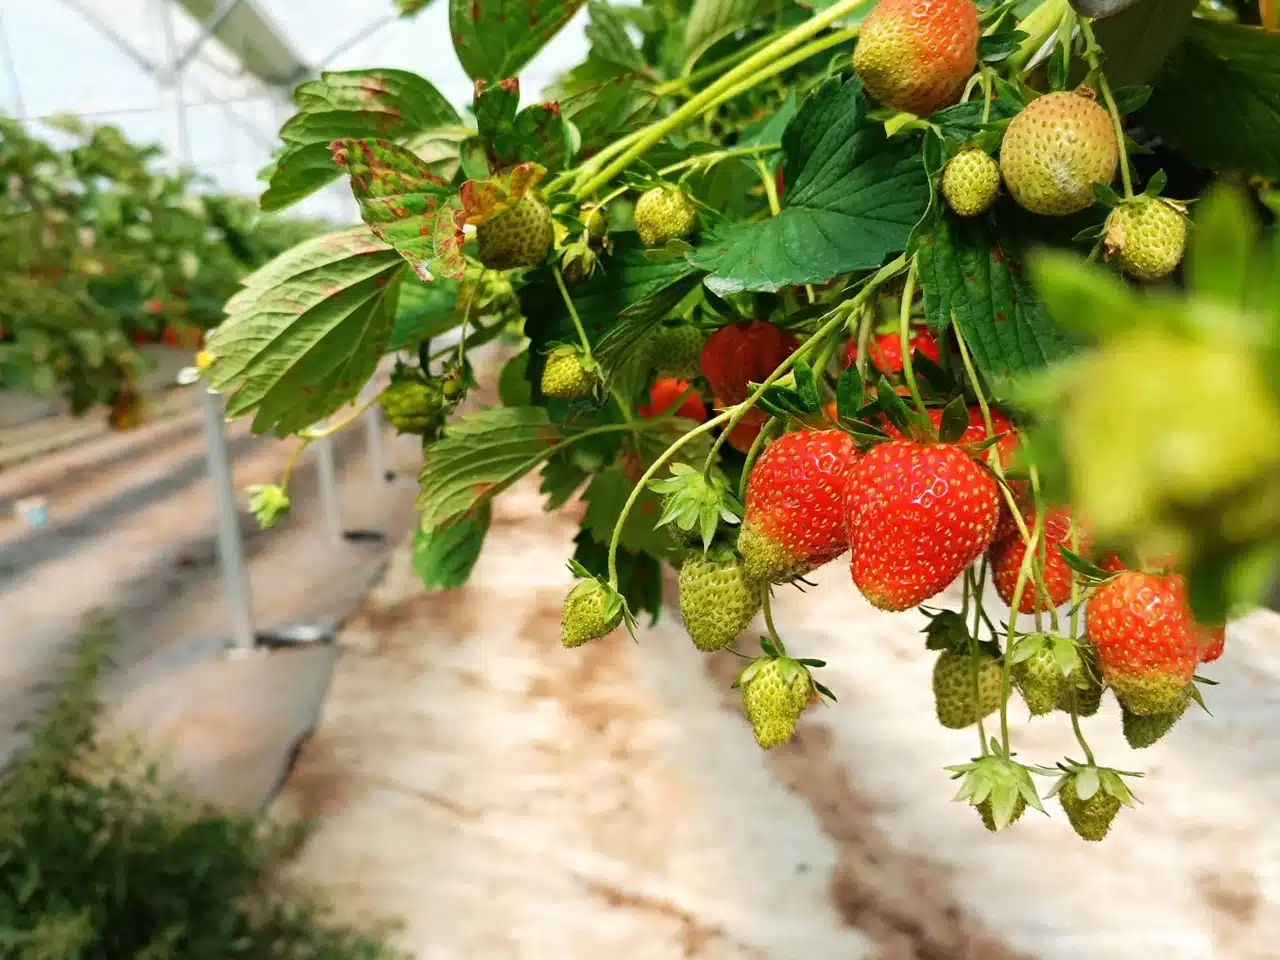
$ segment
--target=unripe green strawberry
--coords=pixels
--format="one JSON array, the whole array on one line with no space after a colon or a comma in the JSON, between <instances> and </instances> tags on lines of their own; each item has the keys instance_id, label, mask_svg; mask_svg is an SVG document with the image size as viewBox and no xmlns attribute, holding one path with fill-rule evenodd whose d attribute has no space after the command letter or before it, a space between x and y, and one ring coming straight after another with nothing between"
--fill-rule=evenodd
<instances>
[{"instance_id":1,"label":"unripe green strawberry","mask_svg":"<svg viewBox=\"0 0 1280 960\"><path fill-rule=\"evenodd\" d=\"M959 216L970 217L985 213L994 203L998 194L1000 183L1000 167L989 154L977 147L970 147L961 151L946 164L941 181L941 191L951 209Z\"/></svg>"},{"instance_id":2,"label":"unripe green strawberry","mask_svg":"<svg viewBox=\"0 0 1280 960\"><path fill-rule=\"evenodd\" d=\"M608 230L608 223L606 214L598 205L583 209L583 218L589 240L594 242L604 239Z\"/></svg>"},{"instance_id":3,"label":"unripe green strawberry","mask_svg":"<svg viewBox=\"0 0 1280 960\"><path fill-rule=\"evenodd\" d=\"M949 650L940 654L933 670L932 683L937 719L943 727L950 729L964 729L1000 709L1002 698L1002 669L999 662L985 653L978 653L978 678L976 690L973 672L973 659L967 654Z\"/></svg>"},{"instance_id":4,"label":"unripe green strawberry","mask_svg":"<svg viewBox=\"0 0 1280 960\"><path fill-rule=\"evenodd\" d=\"M701 374L700 359L701 351L706 339L702 332L693 326L683 324L675 326L662 327L656 332L651 343L651 362L657 378L671 378L690 381Z\"/></svg>"},{"instance_id":5,"label":"unripe green strawberry","mask_svg":"<svg viewBox=\"0 0 1280 960\"><path fill-rule=\"evenodd\" d=\"M720 650L732 644L748 626L763 604L766 589L763 583L748 576L740 558L736 556L719 556L714 554L689 556L681 567L679 577L680 608L687 632L699 651L710 652Z\"/></svg>"},{"instance_id":6,"label":"unripe green strawberry","mask_svg":"<svg viewBox=\"0 0 1280 960\"><path fill-rule=\"evenodd\" d=\"M546 205L531 195L525 195L513 206L477 227L478 259L486 268L500 270L536 266L545 258L553 243L554 235L552 216Z\"/></svg>"},{"instance_id":7,"label":"unripe green strawberry","mask_svg":"<svg viewBox=\"0 0 1280 960\"><path fill-rule=\"evenodd\" d=\"M1103 840L1123 803L1120 799L1095 781L1092 785L1095 789L1087 799L1081 799L1079 795L1082 773L1074 773L1066 777L1057 795L1070 824L1078 835L1085 840L1095 842Z\"/></svg>"},{"instance_id":8,"label":"unripe green strawberry","mask_svg":"<svg viewBox=\"0 0 1280 960\"><path fill-rule=\"evenodd\" d=\"M562 643L565 648L579 647L588 641L604 637L620 625L623 618L623 605L621 596L606 584L593 578L578 582L567 596L562 613Z\"/></svg>"},{"instance_id":9,"label":"unripe green strawberry","mask_svg":"<svg viewBox=\"0 0 1280 960\"><path fill-rule=\"evenodd\" d=\"M762 657L752 663L738 680L742 693L744 709L758 744L762 749L770 749L787 742L793 734L800 716L814 698L814 689L811 677L803 664L789 658Z\"/></svg>"},{"instance_id":10,"label":"unripe green strawberry","mask_svg":"<svg viewBox=\"0 0 1280 960\"><path fill-rule=\"evenodd\" d=\"M570 345L564 345L555 348L547 357L541 379L541 389L545 396L566 399L574 399L586 396L591 392L597 381L596 377L584 364L582 355L578 348Z\"/></svg>"},{"instance_id":11,"label":"unripe green strawberry","mask_svg":"<svg viewBox=\"0 0 1280 960\"><path fill-rule=\"evenodd\" d=\"M378 397L378 402L388 420L399 434L425 435L439 422L439 416L443 407L443 397L439 386L434 382L412 377L406 377L392 382Z\"/></svg>"},{"instance_id":12,"label":"unripe green strawberry","mask_svg":"<svg viewBox=\"0 0 1280 960\"><path fill-rule=\"evenodd\" d=\"M1061 698L1069 689L1069 683L1051 648L1045 646L1026 659L1014 664L1011 668L1012 679L1032 715L1043 716L1055 710Z\"/></svg>"},{"instance_id":13,"label":"unripe green strawberry","mask_svg":"<svg viewBox=\"0 0 1280 960\"><path fill-rule=\"evenodd\" d=\"M1104 245L1107 259L1116 262L1123 272L1134 279L1148 281L1164 278L1172 273L1181 261L1187 244L1188 226L1185 210L1180 205L1166 199L1142 196L1123 202L1114 208L1107 218L1105 226Z\"/></svg>"},{"instance_id":14,"label":"unripe green strawberry","mask_svg":"<svg viewBox=\"0 0 1280 960\"><path fill-rule=\"evenodd\" d=\"M922 116L928 115L956 101L977 64L980 25L978 9L972 0L880 0L863 21L852 63L868 92L883 104Z\"/></svg>"},{"instance_id":15,"label":"unripe green strawberry","mask_svg":"<svg viewBox=\"0 0 1280 960\"><path fill-rule=\"evenodd\" d=\"M1115 177L1118 163L1118 147L1110 115L1083 89L1076 92L1054 92L1039 97L1026 106L1010 123L1005 133L1000 152L1000 165L1006 187L1019 205L1034 213L1062 217L1086 209L1095 202L1094 183L1110 184Z\"/></svg>"},{"instance_id":16,"label":"unripe green strawberry","mask_svg":"<svg viewBox=\"0 0 1280 960\"><path fill-rule=\"evenodd\" d=\"M988 798L975 806L986 829L994 834L998 832L995 821L992 801ZM1026 810L1027 802L1020 794L1017 798L1007 826L1017 822Z\"/></svg>"},{"instance_id":17,"label":"unripe green strawberry","mask_svg":"<svg viewBox=\"0 0 1280 960\"><path fill-rule=\"evenodd\" d=\"M663 246L672 240L687 237L695 228L697 221L697 208L689 197L676 186L659 186L648 190L638 199L634 213L635 226L645 247Z\"/></svg>"},{"instance_id":18,"label":"unripe green strawberry","mask_svg":"<svg viewBox=\"0 0 1280 960\"><path fill-rule=\"evenodd\" d=\"M1127 743L1134 749L1143 749L1153 745L1165 736L1185 713L1190 701L1190 696L1170 712L1143 716L1135 714L1122 706L1122 731Z\"/></svg>"},{"instance_id":19,"label":"unripe green strawberry","mask_svg":"<svg viewBox=\"0 0 1280 960\"><path fill-rule=\"evenodd\" d=\"M1058 703L1058 710L1070 713L1074 707L1079 717L1090 717L1095 715L1099 709L1105 688L1091 643L1085 642L1079 647L1080 667L1071 674L1066 688Z\"/></svg>"}]
</instances>

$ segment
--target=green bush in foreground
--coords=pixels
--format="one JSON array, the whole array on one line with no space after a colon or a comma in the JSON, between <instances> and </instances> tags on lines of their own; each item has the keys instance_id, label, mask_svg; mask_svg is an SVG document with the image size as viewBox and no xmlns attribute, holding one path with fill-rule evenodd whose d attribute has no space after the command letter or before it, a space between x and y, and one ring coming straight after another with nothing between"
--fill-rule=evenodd
<instances>
[{"instance_id":1,"label":"green bush in foreground","mask_svg":"<svg viewBox=\"0 0 1280 960\"><path fill-rule=\"evenodd\" d=\"M154 772L120 750L107 758L93 748L93 731L99 708L94 686L113 631L107 623L97 621L86 629L73 673L27 750L0 780L0 957L28 960L230 960L234 958L309 960L359 960L399 956L376 940L335 924L316 900L277 881L274 871L301 840L301 828L271 825L256 816L227 814L195 802L162 783Z\"/></svg>"}]
</instances>

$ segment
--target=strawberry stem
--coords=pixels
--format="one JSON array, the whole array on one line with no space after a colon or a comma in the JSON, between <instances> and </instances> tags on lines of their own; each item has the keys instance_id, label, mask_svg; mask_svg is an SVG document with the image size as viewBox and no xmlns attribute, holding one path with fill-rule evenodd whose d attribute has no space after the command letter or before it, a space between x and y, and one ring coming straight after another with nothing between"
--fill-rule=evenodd
<instances>
[{"instance_id":1,"label":"strawberry stem","mask_svg":"<svg viewBox=\"0 0 1280 960\"><path fill-rule=\"evenodd\" d=\"M1095 758L1082 730L1079 719L1078 703L1079 693L1078 689L1072 689L1072 701L1071 718L1073 730L1080 746L1085 755L1087 762L1091 765L1096 765Z\"/></svg>"},{"instance_id":2,"label":"strawberry stem","mask_svg":"<svg viewBox=\"0 0 1280 960\"><path fill-rule=\"evenodd\" d=\"M981 680L980 676L981 666L978 659L978 644L977 637L981 618L983 614L982 603L982 592L987 572L988 562L984 554L979 573L975 579L972 566L965 571L966 598L972 593L977 611L974 621L974 625L969 637L968 646L972 669L972 676L977 716L976 727L980 743L980 756L986 756L990 753L984 727L984 718L981 713Z\"/></svg>"},{"instance_id":3,"label":"strawberry stem","mask_svg":"<svg viewBox=\"0 0 1280 960\"><path fill-rule=\"evenodd\" d=\"M1035 557L1035 550L1030 548L1042 534L1043 516L1037 515L1029 547L1024 553L1011 602L1006 642L1002 664L1002 699L1000 717L1002 752L1006 758L1010 756L1010 745L1008 729L1008 705L1011 689L1012 653L1016 636L1016 626L1023 593L1031 577L1032 568Z\"/></svg>"},{"instance_id":4,"label":"strawberry stem","mask_svg":"<svg viewBox=\"0 0 1280 960\"><path fill-rule=\"evenodd\" d=\"M785 656L786 652L785 647L774 624L771 605L772 589L765 591L762 607L768 634L778 652Z\"/></svg>"},{"instance_id":5,"label":"strawberry stem","mask_svg":"<svg viewBox=\"0 0 1280 960\"><path fill-rule=\"evenodd\" d=\"M1079 21L1086 44L1084 55L1092 71L1097 74L1099 88L1111 119L1117 143L1120 169L1124 192L1124 198L1128 199L1133 197L1133 187L1122 122L1109 82L1101 66L1101 49L1096 40L1090 21L1086 18L1080 18Z\"/></svg>"},{"instance_id":6,"label":"strawberry stem","mask_svg":"<svg viewBox=\"0 0 1280 960\"><path fill-rule=\"evenodd\" d=\"M574 190L578 197L587 197L606 184L671 132L678 129L718 103L721 97L730 91L742 92L790 65L785 55L829 26L846 17L869 0L841 0L824 11L778 37L723 75L666 117L646 127L625 151L596 174Z\"/></svg>"},{"instance_id":7,"label":"strawberry stem","mask_svg":"<svg viewBox=\"0 0 1280 960\"><path fill-rule=\"evenodd\" d=\"M753 465L777 422L777 417L770 417L755 438L746 456L740 477L738 494L739 500L745 506L747 489L750 475Z\"/></svg>"},{"instance_id":8,"label":"strawberry stem","mask_svg":"<svg viewBox=\"0 0 1280 960\"><path fill-rule=\"evenodd\" d=\"M561 294L575 328L578 334L586 357L591 359L591 346L572 299L569 294L565 284L558 264L553 263L552 270L558 288Z\"/></svg>"},{"instance_id":9,"label":"strawberry stem","mask_svg":"<svg viewBox=\"0 0 1280 960\"><path fill-rule=\"evenodd\" d=\"M901 302L899 328L901 343L904 378L921 417L928 419L927 411L915 377L911 355L910 321L915 293L917 265L913 256L907 275Z\"/></svg>"},{"instance_id":10,"label":"strawberry stem","mask_svg":"<svg viewBox=\"0 0 1280 960\"><path fill-rule=\"evenodd\" d=\"M486 271L483 267L474 284L469 295L460 327L458 349L458 368L460 372L465 362L466 340L466 334L473 306L484 279Z\"/></svg>"},{"instance_id":11,"label":"strawberry stem","mask_svg":"<svg viewBox=\"0 0 1280 960\"><path fill-rule=\"evenodd\" d=\"M735 408L730 408L681 436L666 449L643 474L633 488L618 517L610 540L608 558L608 568L609 586L616 590L618 586L616 556L622 530L628 516L640 494L662 466L683 446L692 439L715 428L728 419ZM679 408L673 407L667 413L673 415ZM618 426L624 429L636 429L626 424ZM664 422L656 419L648 423Z\"/></svg>"},{"instance_id":12,"label":"strawberry stem","mask_svg":"<svg viewBox=\"0 0 1280 960\"><path fill-rule=\"evenodd\" d=\"M987 462L999 481L999 486L1011 516L1028 551L1032 552L1033 543L1019 507L1008 484L996 445L988 450ZM990 409L964 338L963 331L953 312L952 321L956 331L956 338L964 367L978 402L988 436L995 435ZM1041 567L1035 574L1036 589L1044 603L1051 606ZM1038 483L1038 478L1033 469L1033 486Z\"/></svg>"}]
</instances>

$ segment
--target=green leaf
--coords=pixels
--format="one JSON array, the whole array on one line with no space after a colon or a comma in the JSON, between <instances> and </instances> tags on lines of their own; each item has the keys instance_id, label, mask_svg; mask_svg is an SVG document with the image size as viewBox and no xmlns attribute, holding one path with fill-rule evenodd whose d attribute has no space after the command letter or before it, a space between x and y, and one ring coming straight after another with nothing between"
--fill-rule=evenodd
<instances>
[{"instance_id":1,"label":"green leaf","mask_svg":"<svg viewBox=\"0 0 1280 960\"><path fill-rule=\"evenodd\" d=\"M1239 190L1228 187L1217 187L1208 195L1196 210L1194 240L1187 261L1187 285L1189 290L1200 297L1216 300L1226 307L1240 307L1246 302L1252 254L1257 244L1258 225L1247 199Z\"/></svg>"},{"instance_id":2,"label":"green leaf","mask_svg":"<svg viewBox=\"0 0 1280 960\"><path fill-rule=\"evenodd\" d=\"M412 568L428 589L453 589L464 585L469 578L481 551L491 520L491 503L485 502L450 522L428 533L419 527L415 532L412 548Z\"/></svg>"},{"instance_id":3,"label":"green leaf","mask_svg":"<svg viewBox=\"0 0 1280 960\"><path fill-rule=\"evenodd\" d=\"M968 429L970 425L968 408L964 396L958 396L944 407L938 431L940 443L956 443Z\"/></svg>"},{"instance_id":4,"label":"green leaf","mask_svg":"<svg viewBox=\"0 0 1280 960\"><path fill-rule=\"evenodd\" d=\"M1018 247L1005 236L997 235L986 218L971 218L960 222L937 211L921 236L918 257L928 323L937 335L945 332L954 319L980 370L998 393L1003 393L1012 378L1067 356L1072 350L1069 338L1049 317L1022 272Z\"/></svg>"},{"instance_id":5,"label":"green leaf","mask_svg":"<svg viewBox=\"0 0 1280 960\"><path fill-rule=\"evenodd\" d=\"M786 130L799 112L799 108L794 89L781 104L767 116L745 128L739 140L739 146L748 146L781 143Z\"/></svg>"},{"instance_id":6,"label":"green leaf","mask_svg":"<svg viewBox=\"0 0 1280 960\"><path fill-rule=\"evenodd\" d=\"M260 200L264 212L285 208L337 179L341 172L333 162L327 145L335 139L367 137L398 141L433 128L460 123L456 110L427 80L407 71L381 69L323 73L320 78L299 84L293 97L300 111L284 124L281 135L286 144L271 165L260 175L270 183Z\"/></svg>"},{"instance_id":7,"label":"green leaf","mask_svg":"<svg viewBox=\"0 0 1280 960\"><path fill-rule=\"evenodd\" d=\"M701 55L723 38L772 14L778 8L778 0L694 0L684 27L684 73L689 73Z\"/></svg>"},{"instance_id":8,"label":"green leaf","mask_svg":"<svg viewBox=\"0 0 1280 960\"><path fill-rule=\"evenodd\" d=\"M837 401L837 415L842 420L850 420L855 419L862 405L864 394L864 386L856 364L852 364L843 371L836 385Z\"/></svg>"},{"instance_id":9,"label":"green leaf","mask_svg":"<svg viewBox=\"0 0 1280 960\"><path fill-rule=\"evenodd\" d=\"M888 140L882 125L871 118L857 77L842 84L833 78L808 98L784 135L786 192L781 214L758 223L738 223L724 228L689 256L692 262L712 272L705 282L710 289L721 296L749 290L772 291L790 285L820 283L854 270L874 268L906 247L910 233L928 206L929 186L915 141L905 137Z\"/></svg>"},{"instance_id":10,"label":"green leaf","mask_svg":"<svg viewBox=\"0 0 1280 960\"><path fill-rule=\"evenodd\" d=\"M418 506L421 530L431 532L501 492L537 466L548 449L561 439L545 410L537 407L493 408L464 416L449 423L442 438L426 449L419 477Z\"/></svg>"},{"instance_id":11,"label":"green leaf","mask_svg":"<svg viewBox=\"0 0 1280 960\"><path fill-rule=\"evenodd\" d=\"M1151 310L1149 302L1137 297L1130 286L1113 271L1103 266L1085 261L1076 255L1059 250L1046 250L1037 253L1030 263L1032 277L1043 308L1066 329L1097 338L1105 338L1148 322L1163 323L1163 313Z\"/></svg>"},{"instance_id":12,"label":"green leaf","mask_svg":"<svg viewBox=\"0 0 1280 960\"><path fill-rule=\"evenodd\" d=\"M449 26L458 60L470 78L494 82L516 75L570 19L581 5L581 0L449 0Z\"/></svg>"},{"instance_id":13,"label":"green leaf","mask_svg":"<svg viewBox=\"0 0 1280 960\"><path fill-rule=\"evenodd\" d=\"M511 407L528 406L532 404L532 387L527 377L530 356L528 351L523 351L510 359L503 367L499 379L499 395L504 406Z\"/></svg>"},{"instance_id":14,"label":"green leaf","mask_svg":"<svg viewBox=\"0 0 1280 960\"><path fill-rule=\"evenodd\" d=\"M793 367L793 374L796 384L796 392L805 411L811 414L817 414L821 412L821 399L813 370L806 360L801 359L796 361Z\"/></svg>"},{"instance_id":15,"label":"green leaf","mask_svg":"<svg viewBox=\"0 0 1280 960\"><path fill-rule=\"evenodd\" d=\"M588 507L582 523L596 540L607 543L623 507L635 486L620 466L615 465L596 475L582 496ZM672 547L667 531L656 527L662 515L662 497L646 488L638 497L622 528L619 544L631 551L660 556Z\"/></svg>"},{"instance_id":16,"label":"green leaf","mask_svg":"<svg viewBox=\"0 0 1280 960\"><path fill-rule=\"evenodd\" d=\"M1086 580L1096 582L1108 579L1111 575L1101 568L1075 553L1059 543L1058 549L1067 565Z\"/></svg>"},{"instance_id":17,"label":"green leaf","mask_svg":"<svg viewBox=\"0 0 1280 960\"><path fill-rule=\"evenodd\" d=\"M620 129L629 129L644 120L657 104L657 98L639 85L641 74L628 74L610 78L606 81L562 98L559 102L561 115L577 129L580 142L579 149L583 155L591 155L612 141Z\"/></svg>"},{"instance_id":18,"label":"green leaf","mask_svg":"<svg viewBox=\"0 0 1280 960\"><path fill-rule=\"evenodd\" d=\"M575 451L569 448L549 458L544 465L541 475L540 491L547 499L545 509L552 512L567 503L588 478L589 473L583 469L574 455Z\"/></svg>"},{"instance_id":19,"label":"green leaf","mask_svg":"<svg viewBox=\"0 0 1280 960\"><path fill-rule=\"evenodd\" d=\"M256 410L252 429L259 434L272 429L279 437L295 433L324 418L355 398L376 368L392 333L397 296L404 270L398 255L361 226L315 238L290 250L245 279L242 290L226 305L227 319L210 335L206 348L214 359L206 374L211 388L228 394L227 416L234 418Z\"/></svg>"},{"instance_id":20,"label":"green leaf","mask_svg":"<svg viewBox=\"0 0 1280 960\"><path fill-rule=\"evenodd\" d=\"M661 566L658 560L648 554L619 549L616 558L620 590L633 617L647 611L651 615L650 626L656 625L662 606L662 583ZM574 560L593 575L602 579L607 578L608 562L607 546L599 542L586 530L581 530L575 538Z\"/></svg>"},{"instance_id":21,"label":"green leaf","mask_svg":"<svg viewBox=\"0 0 1280 960\"><path fill-rule=\"evenodd\" d=\"M597 270L589 279L568 288L596 358L602 365L606 378L616 383L621 376L628 399L634 399L635 377L624 376L647 363L647 355L637 349L666 313L697 284L699 273L684 259L655 263L648 260L643 246L634 233L615 235L614 254L607 263L607 269ZM535 359L530 368L531 377L541 377L542 349L554 342L577 342L576 331L550 269L540 270L520 292L526 335L530 338Z\"/></svg>"},{"instance_id":22,"label":"green leaf","mask_svg":"<svg viewBox=\"0 0 1280 960\"><path fill-rule=\"evenodd\" d=\"M1105 68L1108 79L1113 86L1139 85L1151 82L1190 26L1198 0L1143 0L1128 9L1100 20L1094 26L1095 35L1105 54Z\"/></svg>"},{"instance_id":23,"label":"green leaf","mask_svg":"<svg viewBox=\"0 0 1280 960\"><path fill-rule=\"evenodd\" d=\"M401 288L393 333L387 347L388 352L415 350L421 342L437 337L461 323L461 313L457 310L458 281L440 278L429 284L407 277Z\"/></svg>"},{"instance_id":24,"label":"green leaf","mask_svg":"<svg viewBox=\"0 0 1280 960\"><path fill-rule=\"evenodd\" d=\"M615 65L620 73L640 72L647 68L645 60L628 33L626 24L610 4L597 0L591 0L588 5L588 22L584 30L585 35L590 43L590 53L592 57Z\"/></svg>"},{"instance_id":25,"label":"green leaf","mask_svg":"<svg viewBox=\"0 0 1280 960\"><path fill-rule=\"evenodd\" d=\"M509 169L523 162L538 162L552 173L563 169L572 154L572 137L559 108L549 104L535 104L517 112L520 95L519 79L511 78L494 85L477 83L473 109L476 117L478 134L485 148L486 160L491 171Z\"/></svg>"},{"instance_id":26,"label":"green leaf","mask_svg":"<svg viewBox=\"0 0 1280 960\"><path fill-rule=\"evenodd\" d=\"M427 164L405 148L386 140L335 140L333 147L335 161L350 174L352 191L360 207L362 217L378 237L393 246L409 263L422 282L430 282L436 274L458 280L466 268L462 253L463 235L457 215L461 213L456 191L433 174Z\"/></svg>"},{"instance_id":27,"label":"green leaf","mask_svg":"<svg viewBox=\"0 0 1280 960\"><path fill-rule=\"evenodd\" d=\"M1114 90L1113 95L1118 112L1123 116L1135 113L1148 103L1153 93L1153 88L1145 85L1122 87Z\"/></svg>"},{"instance_id":28,"label":"green leaf","mask_svg":"<svg viewBox=\"0 0 1280 960\"><path fill-rule=\"evenodd\" d=\"M1143 127L1169 144L1198 166L1280 179L1280 34L1253 27L1196 20L1156 81L1153 97L1139 116Z\"/></svg>"}]
</instances>

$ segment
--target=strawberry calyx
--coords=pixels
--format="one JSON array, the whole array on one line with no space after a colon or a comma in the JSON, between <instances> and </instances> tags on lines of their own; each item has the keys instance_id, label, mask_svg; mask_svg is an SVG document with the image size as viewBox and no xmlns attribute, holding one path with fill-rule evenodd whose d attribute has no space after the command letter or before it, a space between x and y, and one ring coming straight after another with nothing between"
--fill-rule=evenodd
<instances>
[{"instance_id":1,"label":"strawberry calyx","mask_svg":"<svg viewBox=\"0 0 1280 960\"><path fill-rule=\"evenodd\" d=\"M663 511L654 528L668 526L679 542L691 545L701 544L704 553L709 552L721 524L736 526L740 524L743 511L742 505L730 487L722 471L715 469L709 475L685 463L676 462L671 465L669 477L651 480L648 485L651 490L664 496Z\"/></svg>"},{"instance_id":2,"label":"strawberry calyx","mask_svg":"<svg viewBox=\"0 0 1280 960\"><path fill-rule=\"evenodd\" d=\"M992 753L975 759L971 763L944 768L953 773L952 779L962 779L961 787L954 798L955 802L967 802L976 809L990 832L999 832L1020 818L1028 805L1046 814L1032 778L1032 768L1013 760L1011 755L1004 755L998 742L993 738L991 742Z\"/></svg>"}]
</instances>

